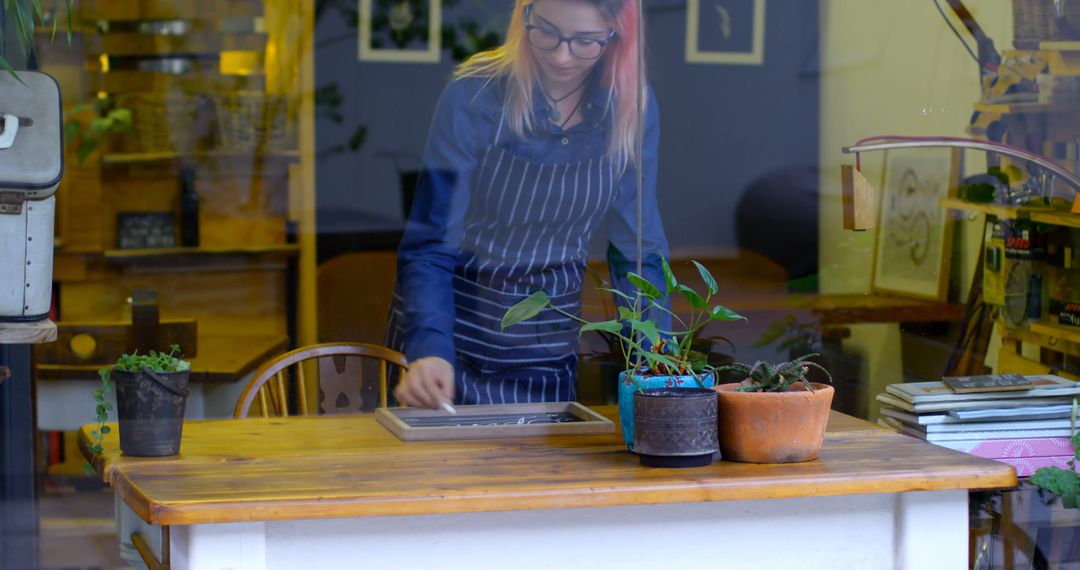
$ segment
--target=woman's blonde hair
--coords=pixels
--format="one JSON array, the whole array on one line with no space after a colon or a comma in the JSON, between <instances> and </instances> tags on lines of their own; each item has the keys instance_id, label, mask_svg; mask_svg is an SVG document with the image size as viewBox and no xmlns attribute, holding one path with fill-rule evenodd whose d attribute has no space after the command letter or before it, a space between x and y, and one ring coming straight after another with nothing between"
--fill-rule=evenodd
<instances>
[{"instance_id":1,"label":"woman's blonde hair","mask_svg":"<svg viewBox=\"0 0 1080 570\"><path fill-rule=\"evenodd\" d=\"M636 110L637 88L645 86L645 70L639 66L638 22L636 0L578 0L596 6L616 33L615 38L606 48L602 57L603 73L599 84L607 89L606 112L614 108L614 114L608 153L615 157L621 168L636 162L636 138L639 116ZM507 78L507 86L504 117L509 128L520 137L533 129L533 96L537 88L538 71L526 34L523 8L534 0L516 0L514 9L504 43L497 48L475 54L455 69L455 77ZM642 108L646 107L643 96Z\"/></svg>"}]
</instances>

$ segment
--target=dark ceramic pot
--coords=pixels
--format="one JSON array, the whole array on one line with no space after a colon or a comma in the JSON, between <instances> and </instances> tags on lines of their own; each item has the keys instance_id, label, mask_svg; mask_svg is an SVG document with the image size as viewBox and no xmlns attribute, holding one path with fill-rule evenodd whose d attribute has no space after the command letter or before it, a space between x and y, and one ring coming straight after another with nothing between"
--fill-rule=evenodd
<instances>
[{"instance_id":1,"label":"dark ceramic pot","mask_svg":"<svg viewBox=\"0 0 1080 570\"><path fill-rule=\"evenodd\" d=\"M116 389L120 447L124 455L141 456L171 456L179 453L186 399L188 393L189 371L161 373L151 371L135 372L114 370L110 373Z\"/></svg>"},{"instance_id":2,"label":"dark ceramic pot","mask_svg":"<svg viewBox=\"0 0 1080 570\"><path fill-rule=\"evenodd\" d=\"M701 388L653 388L634 393L634 436L633 451L638 454L642 465L660 467L693 467L709 465L719 448L717 436L717 395L713 390Z\"/></svg>"}]
</instances>

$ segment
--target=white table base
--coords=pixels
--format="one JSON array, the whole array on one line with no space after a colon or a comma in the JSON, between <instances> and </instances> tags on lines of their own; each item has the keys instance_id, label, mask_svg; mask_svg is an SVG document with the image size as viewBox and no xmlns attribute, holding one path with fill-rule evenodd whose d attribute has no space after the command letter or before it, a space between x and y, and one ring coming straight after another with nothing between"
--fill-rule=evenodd
<instances>
[{"instance_id":1,"label":"white table base","mask_svg":"<svg viewBox=\"0 0 1080 570\"><path fill-rule=\"evenodd\" d=\"M691 568L909 569L920 570L967 568L968 561L968 491L942 491L637 506L434 515L373 517L174 526L170 528L171 568L258 570L301 568L438 568L442 570L588 568L618 568L622 569Z\"/></svg>"}]
</instances>

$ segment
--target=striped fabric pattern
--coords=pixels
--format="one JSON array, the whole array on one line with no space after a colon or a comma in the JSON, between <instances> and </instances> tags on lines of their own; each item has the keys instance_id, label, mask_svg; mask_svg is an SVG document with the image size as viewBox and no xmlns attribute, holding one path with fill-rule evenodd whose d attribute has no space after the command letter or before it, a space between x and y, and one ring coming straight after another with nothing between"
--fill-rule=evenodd
<instances>
[{"instance_id":1,"label":"striped fabric pattern","mask_svg":"<svg viewBox=\"0 0 1080 570\"><path fill-rule=\"evenodd\" d=\"M558 308L575 315L580 314L580 294L583 284L588 245L595 230L615 199L615 165L609 156L571 163L541 164L518 157L496 144L488 145L473 178L473 188L461 244L461 252L453 280L455 304L456 404L516 403L575 400L579 342L576 321L551 309L502 333L499 323L507 309L537 290L544 290ZM395 293L389 335L390 346L400 347L403 297Z\"/></svg>"}]
</instances>

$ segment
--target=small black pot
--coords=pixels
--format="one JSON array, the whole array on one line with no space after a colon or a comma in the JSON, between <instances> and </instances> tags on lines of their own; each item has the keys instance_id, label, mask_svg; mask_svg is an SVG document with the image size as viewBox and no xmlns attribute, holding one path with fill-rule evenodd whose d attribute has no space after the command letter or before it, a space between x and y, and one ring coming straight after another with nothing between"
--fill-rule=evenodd
<instances>
[{"instance_id":1,"label":"small black pot","mask_svg":"<svg viewBox=\"0 0 1080 570\"><path fill-rule=\"evenodd\" d=\"M658 467L695 467L709 465L719 448L717 434L717 419L718 407L717 394L713 390L700 388L654 388L634 393L634 438L633 451L638 454L642 465Z\"/></svg>"},{"instance_id":2,"label":"small black pot","mask_svg":"<svg viewBox=\"0 0 1080 570\"><path fill-rule=\"evenodd\" d=\"M186 399L188 393L189 371L162 373L147 370L140 372L114 370L110 373L116 389L120 445L121 450L125 455L138 456L171 456L179 453Z\"/></svg>"}]
</instances>

